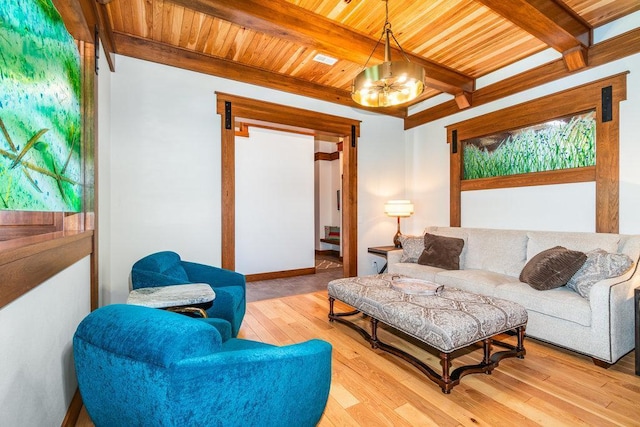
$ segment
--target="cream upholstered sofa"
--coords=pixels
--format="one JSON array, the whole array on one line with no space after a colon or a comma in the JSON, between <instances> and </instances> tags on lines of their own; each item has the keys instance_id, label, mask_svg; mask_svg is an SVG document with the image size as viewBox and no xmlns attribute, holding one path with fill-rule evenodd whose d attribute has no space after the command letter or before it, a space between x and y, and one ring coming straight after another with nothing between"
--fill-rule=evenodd
<instances>
[{"instance_id":1,"label":"cream upholstered sofa","mask_svg":"<svg viewBox=\"0 0 640 427\"><path fill-rule=\"evenodd\" d=\"M464 239L464 243L459 262L460 270L447 270L411 262L402 262L403 250L388 252L388 272L395 274L402 274L477 293L501 298L520 303L527 309L529 318L526 330L528 336L570 349L592 357L597 365L612 364L634 348L634 315L633 296L634 288L640 286L640 275L637 268L640 255L640 236L597 233L553 232L446 227L428 227L424 233ZM620 276L599 281L592 286L587 299L565 286L550 290L540 291L519 280L520 273L528 261L535 255L554 246L560 246L583 252L602 249L610 253L623 253L629 256L633 263L627 272Z\"/></svg>"}]
</instances>

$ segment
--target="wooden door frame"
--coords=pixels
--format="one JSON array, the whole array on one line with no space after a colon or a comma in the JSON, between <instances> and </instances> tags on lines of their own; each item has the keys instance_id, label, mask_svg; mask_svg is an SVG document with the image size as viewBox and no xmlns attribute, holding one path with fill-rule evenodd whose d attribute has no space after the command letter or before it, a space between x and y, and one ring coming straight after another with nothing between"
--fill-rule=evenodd
<instances>
[{"instance_id":1,"label":"wooden door frame","mask_svg":"<svg viewBox=\"0 0 640 427\"><path fill-rule=\"evenodd\" d=\"M360 133L360 121L292 107L216 92L217 100L217 112L221 117L221 264L224 269L235 270L235 126L237 118L246 123L275 125L283 130L300 131L307 133L332 135L344 138L343 159L342 210L343 270L345 277L357 276L357 139Z\"/></svg>"}]
</instances>

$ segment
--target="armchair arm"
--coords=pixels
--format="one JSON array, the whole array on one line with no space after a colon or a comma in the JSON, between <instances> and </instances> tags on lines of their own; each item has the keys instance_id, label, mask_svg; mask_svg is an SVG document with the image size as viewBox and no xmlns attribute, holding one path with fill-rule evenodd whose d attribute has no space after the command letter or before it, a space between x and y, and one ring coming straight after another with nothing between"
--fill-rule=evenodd
<instances>
[{"instance_id":1,"label":"armchair arm","mask_svg":"<svg viewBox=\"0 0 640 427\"><path fill-rule=\"evenodd\" d=\"M223 343L229 340L232 336L232 330L231 325L228 320L217 318L195 318L198 320L206 323L216 328L220 335L221 339Z\"/></svg>"},{"instance_id":2,"label":"armchair arm","mask_svg":"<svg viewBox=\"0 0 640 427\"><path fill-rule=\"evenodd\" d=\"M176 367L182 377L197 371L197 378L175 382L168 399L180 401L176 406L190 412L192 419L204 419L215 425L220 422L228 426L315 426L321 417L328 398L331 379L331 345L325 341L317 340L282 347L278 347L242 340L236 340L238 344L231 347L246 345L246 349L216 353L209 356L185 360Z\"/></svg>"},{"instance_id":3,"label":"armchair arm","mask_svg":"<svg viewBox=\"0 0 640 427\"><path fill-rule=\"evenodd\" d=\"M231 323L232 331L232 336L237 336L243 318L245 313L246 299L246 289L245 278L242 274L228 270L212 266L185 261L181 261L181 265L190 281L209 284L217 294L212 308L206 310L210 317L217 317L225 319Z\"/></svg>"},{"instance_id":4,"label":"armchair arm","mask_svg":"<svg viewBox=\"0 0 640 427\"><path fill-rule=\"evenodd\" d=\"M181 261L181 264L188 276L190 281L195 282L207 283L213 287L240 286L244 289L245 287L245 278L242 274L229 270L207 265L185 261Z\"/></svg>"},{"instance_id":5,"label":"armchair arm","mask_svg":"<svg viewBox=\"0 0 640 427\"><path fill-rule=\"evenodd\" d=\"M132 289L136 289L150 287L169 286L167 285L185 284L185 280L180 280L170 276L155 272L144 270L132 269L131 274Z\"/></svg>"}]
</instances>

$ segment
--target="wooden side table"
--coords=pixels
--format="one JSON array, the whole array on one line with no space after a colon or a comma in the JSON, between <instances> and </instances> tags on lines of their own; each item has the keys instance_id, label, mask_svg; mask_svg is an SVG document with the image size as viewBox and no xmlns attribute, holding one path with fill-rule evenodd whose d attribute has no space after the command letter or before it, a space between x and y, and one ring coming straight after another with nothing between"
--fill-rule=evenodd
<instances>
[{"instance_id":1,"label":"wooden side table","mask_svg":"<svg viewBox=\"0 0 640 427\"><path fill-rule=\"evenodd\" d=\"M639 288L635 288L634 293L635 315L635 371L636 375L640 376L640 286Z\"/></svg>"},{"instance_id":2,"label":"wooden side table","mask_svg":"<svg viewBox=\"0 0 640 427\"><path fill-rule=\"evenodd\" d=\"M394 246L380 246L378 247L369 247L368 249L368 253L371 253L375 255L381 256L385 258L385 263L382 268L378 273L382 273L386 271L387 267L387 263L386 261L388 252L396 250L397 250L401 249Z\"/></svg>"}]
</instances>

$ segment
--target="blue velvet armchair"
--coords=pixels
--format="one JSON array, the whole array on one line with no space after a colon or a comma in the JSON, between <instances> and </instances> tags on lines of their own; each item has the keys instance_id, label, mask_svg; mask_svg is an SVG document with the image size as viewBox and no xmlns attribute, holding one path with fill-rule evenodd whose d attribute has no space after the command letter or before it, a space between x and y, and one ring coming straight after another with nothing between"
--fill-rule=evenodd
<instances>
[{"instance_id":1,"label":"blue velvet armchair","mask_svg":"<svg viewBox=\"0 0 640 427\"><path fill-rule=\"evenodd\" d=\"M281 347L237 338L223 339L215 326L216 319L198 319L167 311L132 305L117 304L103 307L89 314L79 325L73 339L74 358L80 393L87 411L96 426L261 426L300 427L316 425L323 413L328 397L331 378L331 345L319 339Z\"/></svg>"},{"instance_id":2,"label":"blue velvet armchair","mask_svg":"<svg viewBox=\"0 0 640 427\"><path fill-rule=\"evenodd\" d=\"M246 308L246 289L244 275L228 270L207 265L183 261L177 253L169 251L165 251L149 255L136 262L132 268L131 277L133 289L190 283L206 283L210 285L216 294L212 307L206 310L209 317L224 319L231 324L232 336L237 337Z\"/></svg>"}]
</instances>

